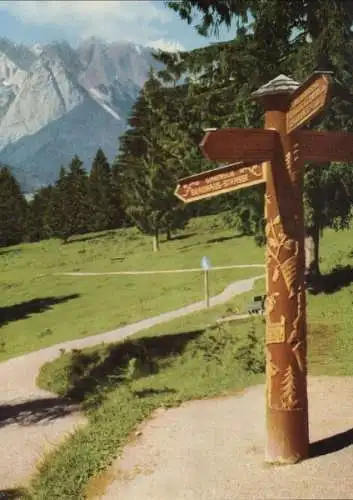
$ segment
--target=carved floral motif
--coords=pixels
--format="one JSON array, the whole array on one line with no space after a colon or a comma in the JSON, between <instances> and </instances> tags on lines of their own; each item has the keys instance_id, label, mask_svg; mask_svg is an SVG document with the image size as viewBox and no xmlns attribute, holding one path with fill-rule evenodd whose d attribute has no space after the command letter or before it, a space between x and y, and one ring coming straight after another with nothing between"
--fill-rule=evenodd
<instances>
[{"instance_id":1,"label":"carved floral motif","mask_svg":"<svg viewBox=\"0 0 353 500\"><path fill-rule=\"evenodd\" d=\"M275 265L272 276L272 281L277 282L281 273L288 291L291 299L296 293L296 284L297 258L299 250L298 242L285 235L280 227L279 228L281 221L279 215L266 224L267 248L268 255L275 261ZM280 259L280 255L282 248L284 248L292 253L292 255L282 262Z\"/></svg>"}]
</instances>

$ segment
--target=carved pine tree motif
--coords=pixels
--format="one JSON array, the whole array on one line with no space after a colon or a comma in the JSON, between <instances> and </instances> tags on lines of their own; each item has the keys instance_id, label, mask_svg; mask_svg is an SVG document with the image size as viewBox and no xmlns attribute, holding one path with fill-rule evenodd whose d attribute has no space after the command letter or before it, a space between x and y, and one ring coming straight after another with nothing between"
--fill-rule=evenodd
<instances>
[{"instance_id":1,"label":"carved pine tree motif","mask_svg":"<svg viewBox=\"0 0 353 500\"><path fill-rule=\"evenodd\" d=\"M289 365L284 374L283 380L281 386L281 401L283 409L291 410L295 408L298 403L298 399L296 399L296 391L295 378L292 366Z\"/></svg>"}]
</instances>

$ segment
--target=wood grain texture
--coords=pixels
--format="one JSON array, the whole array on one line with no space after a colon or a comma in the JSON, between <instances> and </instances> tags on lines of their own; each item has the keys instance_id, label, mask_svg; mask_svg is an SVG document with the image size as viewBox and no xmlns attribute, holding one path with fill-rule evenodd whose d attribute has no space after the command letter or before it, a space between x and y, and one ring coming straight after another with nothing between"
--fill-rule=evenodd
<instances>
[{"instance_id":1,"label":"wood grain texture","mask_svg":"<svg viewBox=\"0 0 353 500\"><path fill-rule=\"evenodd\" d=\"M275 147L276 139L278 139L278 133L274 130L252 129L226 128L207 132L205 136L200 144L200 148L204 156L211 161L220 162L230 162L239 161L255 163L260 163L271 160L273 157Z\"/></svg>"}]
</instances>

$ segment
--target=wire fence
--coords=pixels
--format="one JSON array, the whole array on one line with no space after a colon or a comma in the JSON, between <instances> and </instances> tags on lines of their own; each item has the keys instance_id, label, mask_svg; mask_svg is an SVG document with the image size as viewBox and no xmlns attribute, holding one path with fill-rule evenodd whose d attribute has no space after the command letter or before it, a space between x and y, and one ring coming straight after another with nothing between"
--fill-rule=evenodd
<instances>
[{"instance_id":1,"label":"wire fence","mask_svg":"<svg viewBox=\"0 0 353 500\"><path fill-rule=\"evenodd\" d=\"M129 275L144 275L167 274L183 273L196 272L204 272L203 268L198 267L198 268L179 269L165 270L134 271L122 271L100 272L70 272L54 273L54 275L59 276L102 276ZM230 269L243 268L265 268L265 264L252 264L248 265L241 265L219 266L210 267L208 271L226 270Z\"/></svg>"}]
</instances>

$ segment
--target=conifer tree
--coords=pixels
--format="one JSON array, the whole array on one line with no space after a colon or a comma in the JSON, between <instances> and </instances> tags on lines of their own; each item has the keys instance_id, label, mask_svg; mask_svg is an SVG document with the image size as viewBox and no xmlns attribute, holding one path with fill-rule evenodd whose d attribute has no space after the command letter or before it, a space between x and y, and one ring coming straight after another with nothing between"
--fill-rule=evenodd
<instances>
[{"instance_id":1,"label":"conifer tree","mask_svg":"<svg viewBox=\"0 0 353 500\"><path fill-rule=\"evenodd\" d=\"M83 163L77 155L75 155L72 160L69 166L66 181L64 184L64 205L65 231L65 239L76 234L83 234L88 231L89 223L89 211L88 188L88 179L86 170L83 167Z\"/></svg>"},{"instance_id":2,"label":"conifer tree","mask_svg":"<svg viewBox=\"0 0 353 500\"><path fill-rule=\"evenodd\" d=\"M25 229L25 223L27 204L24 196L21 192L20 186L7 166L1 166L0 169L0 246L6 246L19 243L23 240Z\"/></svg>"},{"instance_id":3,"label":"conifer tree","mask_svg":"<svg viewBox=\"0 0 353 500\"><path fill-rule=\"evenodd\" d=\"M67 242L70 236L87 232L89 227L89 210L88 187L88 179L87 174L83 167L83 163L76 154L70 163L67 171L62 167L51 197L47 217L48 224L52 236L56 236Z\"/></svg>"},{"instance_id":4,"label":"conifer tree","mask_svg":"<svg viewBox=\"0 0 353 500\"><path fill-rule=\"evenodd\" d=\"M113 227L114 213L111 169L108 161L104 153L101 148L99 148L93 161L89 177L89 210L90 214L89 231L102 231Z\"/></svg>"},{"instance_id":5,"label":"conifer tree","mask_svg":"<svg viewBox=\"0 0 353 500\"><path fill-rule=\"evenodd\" d=\"M126 213L132 222L144 233L153 236L153 249L158 251L160 233L165 232L170 236L172 230L184 226L186 219L186 212L174 195L175 186L178 175L181 171L180 163L170 153L171 143L166 141L164 132L167 128L162 118L166 96L160 83L151 72L133 108L131 117L129 121L130 128L120 140L120 148L114 171L114 177L121 187L122 199Z\"/></svg>"},{"instance_id":6,"label":"conifer tree","mask_svg":"<svg viewBox=\"0 0 353 500\"><path fill-rule=\"evenodd\" d=\"M28 209L26 221L26 238L30 241L39 241L49 236L49 233L47 225L47 213L53 189L52 186L47 186L42 188L35 194L33 199L28 204Z\"/></svg>"},{"instance_id":7,"label":"conifer tree","mask_svg":"<svg viewBox=\"0 0 353 500\"><path fill-rule=\"evenodd\" d=\"M44 218L43 225L47 228L47 232L49 237L55 237L64 238L64 226L65 222L64 217L64 195L66 178L67 174L64 166L61 166L58 178L53 187L49 201L46 213L44 214Z\"/></svg>"}]
</instances>

